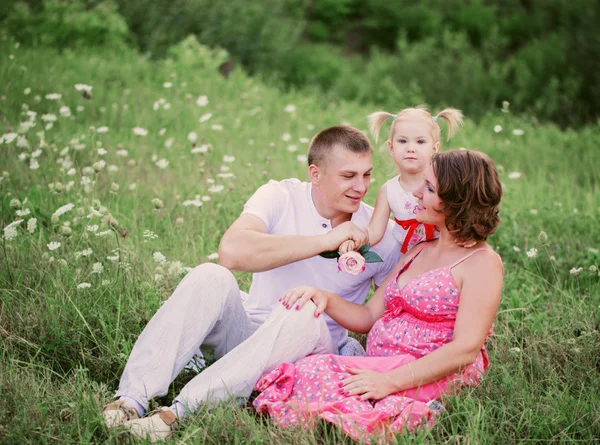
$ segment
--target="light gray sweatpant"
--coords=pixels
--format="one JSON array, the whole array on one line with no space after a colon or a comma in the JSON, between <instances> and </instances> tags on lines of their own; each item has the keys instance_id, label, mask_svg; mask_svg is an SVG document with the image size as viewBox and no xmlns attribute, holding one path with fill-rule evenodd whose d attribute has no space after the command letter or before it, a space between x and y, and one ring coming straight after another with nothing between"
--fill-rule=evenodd
<instances>
[{"instance_id":1,"label":"light gray sweatpant","mask_svg":"<svg viewBox=\"0 0 600 445\"><path fill-rule=\"evenodd\" d=\"M125 396L134 399L147 410L149 400L156 396L166 395L170 384L202 346L214 348L217 361L188 382L176 399L192 412L203 402L213 403L233 397L249 397L254 386L262 374L285 362L293 362L310 354L323 353L336 353L329 330L323 318L314 318L315 306L310 300L301 310L289 310L279 305L264 323L246 314L242 302L239 287L232 273L224 267L209 262L196 267L185 276L172 295L153 316L136 342L124 370L116 396Z\"/></svg>"}]
</instances>

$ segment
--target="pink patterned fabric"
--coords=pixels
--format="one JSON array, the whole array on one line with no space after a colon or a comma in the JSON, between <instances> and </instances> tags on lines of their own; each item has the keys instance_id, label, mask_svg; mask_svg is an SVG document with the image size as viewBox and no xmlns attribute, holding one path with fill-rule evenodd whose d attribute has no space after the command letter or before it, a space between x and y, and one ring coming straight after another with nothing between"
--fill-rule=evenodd
<instances>
[{"instance_id":1,"label":"pink patterned fabric","mask_svg":"<svg viewBox=\"0 0 600 445\"><path fill-rule=\"evenodd\" d=\"M483 347L475 361L460 372L426 385L390 395L378 401L363 401L357 396L343 396L339 383L350 376L347 367L386 372L418 359L451 341L460 295L450 270L478 250L471 253L452 265L426 272L414 278L400 289L397 284L398 276L408 268L422 248L399 272L385 290L386 313L375 324L369 334L367 342L367 357L350 357L331 355L318 355L306 357L293 364L285 363L261 377L254 390L262 391L252 404L260 412L268 412L276 423L284 427L300 423L310 428L318 418L334 423L357 441L373 435L384 442L406 427L412 430L420 426L433 426L435 414L426 403L464 385L477 385L488 365L487 353Z\"/></svg>"}]
</instances>

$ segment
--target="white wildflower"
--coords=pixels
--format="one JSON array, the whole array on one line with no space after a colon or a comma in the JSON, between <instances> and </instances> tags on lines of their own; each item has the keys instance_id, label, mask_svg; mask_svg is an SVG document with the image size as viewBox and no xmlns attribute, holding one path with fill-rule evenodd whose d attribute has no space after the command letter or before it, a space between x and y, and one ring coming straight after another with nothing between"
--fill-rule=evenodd
<instances>
[{"instance_id":1,"label":"white wildflower","mask_svg":"<svg viewBox=\"0 0 600 445\"><path fill-rule=\"evenodd\" d=\"M104 231L98 232L94 235L98 237L103 237L108 236L112 234L112 231L109 229Z\"/></svg>"},{"instance_id":2,"label":"white wildflower","mask_svg":"<svg viewBox=\"0 0 600 445\"><path fill-rule=\"evenodd\" d=\"M208 190L208 192L213 193L217 193L223 191L225 187L222 185L213 185L215 186L211 186Z\"/></svg>"},{"instance_id":3,"label":"white wildflower","mask_svg":"<svg viewBox=\"0 0 600 445\"><path fill-rule=\"evenodd\" d=\"M306 163L307 161L307 156L305 155L298 155L296 159L300 162L302 163Z\"/></svg>"},{"instance_id":4,"label":"white wildflower","mask_svg":"<svg viewBox=\"0 0 600 445\"><path fill-rule=\"evenodd\" d=\"M574 267L570 270L570 274L576 276L583 270L583 267L579 267L579 268Z\"/></svg>"},{"instance_id":5,"label":"white wildflower","mask_svg":"<svg viewBox=\"0 0 600 445\"><path fill-rule=\"evenodd\" d=\"M100 156L106 155L108 153L106 149L104 148L99 148L98 147L97 152Z\"/></svg>"},{"instance_id":6,"label":"white wildflower","mask_svg":"<svg viewBox=\"0 0 600 445\"><path fill-rule=\"evenodd\" d=\"M163 85L164 88L171 88L173 84L171 83L173 82L164 82Z\"/></svg>"},{"instance_id":7,"label":"white wildflower","mask_svg":"<svg viewBox=\"0 0 600 445\"><path fill-rule=\"evenodd\" d=\"M223 162L230 163L234 162L236 158L232 155L225 155L223 158Z\"/></svg>"},{"instance_id":8,"label":"white wildflower","mask_svg":"<svg viewBox=\"0 0 600 445\"><path fill-rule=\"evenodd\" d=\"M4 134L1 138L2 142L8 144L12 143L18 136L18 133L12 132L10 133Z\"/></svg>"},{"instance_id":9,"label":"white wildflower","mask_svg":"<svg viewBox=\"0 0 600 445\"><path fill-rule=\"evenodd\" d=\"M509 349L510 352L515 353L520 353L521 351L522 350L518 347L513 347Z\"/></svg>"},{"instance_id":10,"label":"white wildflower","mask_svg":"<svg viewBox=\"0 0 600 445\"><path fill-rule=\"evenodd\" d=\"M61 106L59 110L59 114L64 117L70 117L72 114L70 108L66 106Z\"/></svg>"},{"instance_id":11,"label":"white wildflower","mask_svg":"<svg viewBox=\"0 0 600 445\"><path fill-rule=\"evenodd\" d=\"M512 132L512 134L516 136L521 136L525 134L524 130L520 129L514 129Z\"/></svg>"},{"instance_id":12,"label":"white wildflower","mask_svg":"<svg viewBox=\"0 0 600 445\"><path fill-rule=\"evenodd\" d=\"M539 214L538 213L538 210L536 209L531 209L530 212L530 214L535 215Z\"/></svg>"},{"instance_id":13,"label":"white wildflower","mask_svg":"<svg viewBox=\"0 0 600 445\"><path fill-rule=\"evenodd\" d=\"M288 113L294 113L296 110L296 106L292 104L290 104L285 107L284 111Z\"/></svg>"},{"instance_id":14,"label":"white wildflower","mask_svg":"<svg viewBox=\"0 0 600 445\"><path fill-rule=\"evenodd\" d=\"M16 210L15 214L20 217L22 217L26 216L30 214L30 209L24 209L20 210Z\"/></svg>"},{"instance_id":15,"label":"white wildflower","mask_svg":"<svg viewBox=\"0 0 600 445\"><path fill-rule=\"evenodd\" d=\"M191 206L200 207L202 206L202 202L198 199L197 198L193 200L187 200L182 203L183 206Z\"/></svg>"},{"instance_id":16,"label":"white wildflower","mask_svg":"<svg viewBox=\"0 0 600 445\"><path fill-rule=\"evenodd\" d=\"M519 247L515 246L513 246L513 251L518 252L522 251L521 250Z\"/></svg>"},{"instance_id":17,"label":"white wildflower","mask_svg":"<svg viewBox=\"0 0 600 445\"><path fill-rule=\"evenodd\" d=\"M30 161L29 169L30 168L32 170L37 170L39 167L39 163L36 159L32 158Z\"/></svg>"},{"instance_id":18,"label":"white wildflower","mask_svg":"<svg viewBox=\"0 0 600 445\"><path fill-rule=\"evenodd\" d=\"M53 214L53 216L55 216L59 217L64 214L68 212L74 208L74 204L73 203L69 203L69 204L64 205L57 209Z\"/></svg>"},{"instance_id":19,"label":"white wildflower","mask_svg":"<svg viewBox=\"0 0 600 445\"><path fill-rule=\"evenodd\" d=\"M212 130L215 131L221 131L223 130L223 126L219 124L213 124L211 127Z\"/></svg>"},{"instance_id":20,"label":"white wildflower","mask_svg":"<svg viewBox=\"0 0 600 445\"><path fill-rule=\"evenodd\" d=\"M91 248L85 249L77 253L81 256L85 257L89 256L93 254L93 250Z\"/></svg>"},{"instance_id":21,"label":"white wildflower","mask_svg":"<svg viewBox=\"0 0 600 445\"><path fill-rule=\"evenodd\" d=\"M183 264L181 261L172 261L169 263L168 270L168 274L172 276L177 276L181 275L186 272L185 271Z\"/></svg>"},{"instance_id":22,"label":"white wildflower","mask_svg":"<svg viewBox=\"0 0 600 445\"><path fill-rule=\"evenodd\" d=\"M25 95L29 95L31 92L31 88L27 87L26 89L25 87L23 94Z\"/></svg>"},{"instance_id":23,"label":"white wildflower","mask_svg":"<svg viewBox=\"0 0 600 445\"><path fill-rule=\"evenodd\" d=\"M104 270L102 263L98 262L97 262L93 264L92 269L92 273L95 274L101 274Z\"/></svg>"},{"instance_id":24,"label":"white wildflower","mask_svg":"<svg viewBox=\"0 0 600 445\"><path fill-rule=\"evenodd\" d=\"M588 250L589 252L598 255L596 254L600 253L600 249L589 247Z\"/></svg>"},{"instance_id":25,"label":"white wildflower","mask_svg":"<svg viewBox=\"0 0 600 445\"><path fill-rule=\"evenodd\" d=\"M57 93L51 93L49 94L48 94L44 97L48 100L59 100L62 96L61 94Z\"/></svg>"},{"instance_id":26,"label":"white wildflower","mask_svg":"<svg viewBox=\"0 0 600 445\"><path fill-rule=\"evenodd\" d=\"M165 264L167 261L166 257L160 252L154 252L153 255L154 261L157 263L161 264Z\"/></svg>"},{"instance_id":27,"label":"white wildflower","mask_svg":"<svg viewBox=\"0 0 600 445\"><path fill-rule=\"evenodd\" d=\"M91 287L91 284L86 282L83 282L77 285L77 289L86 289Z\"/></svg>"},{"instance_id":28,"label":"white wildflower","mask_svg":"<svg viewBox=\"0 0 600 445\"><path fill-rule=\"evenodd\" d=\"M128 151L124 149L120 149L116 151L116 155L122 157L127 157L129 153L128 152Z\"/></svg>"},{"instance_id":29,"label":"white wildflower","mask_svg":"<svg viewBox=\"0 0 600 445\"><path fill-rule=\"evenodd\" d=\"M34 158L36 158L40 156L42 152L42 150L40 149L38 149L36 150L31 153L31 157Z\"/></svg>"},{"instance_id":30,"label":"white wildflower","mask_svg":"<svg viewBox=\"0 0 600 445\"><path fill-rule=\"evenodd\" d=\"M235 177L234 173L219 173L218 172L217 177L222 178L233 178Z\"/></svg>"},{"instance_id":31,"label":"white wildflower","mask_svg":"<svg viewBox=\"0 0 600 445\"><path fill-rule=\"evenodd\" d=\"M521 173L519 172L512 172L507 176L511 179L519 179L521 177Z\"/></svg>"},{"instance_id":32,"label":"white wildflower","mask_svg":"<svg viewBox=\"0 0 600 445\"><path fill-rule=\"evenodd\" d=\"M161 169L164 169L168 167L169 163L169 161L163 158L159 160L154 164Z\"/></svg>"},{"instance_id":33,"label":"white wildflower","mask_svg":"<svg viewBox=\"0 0 600 445\"><path fill-rule=\"evenodd\" d=\"M291 140L291 135L288 133L284 133L281 138L283 141L287 141Z\"/></svg>"},{"instance_id":34,"label":"white wildflower","mask_svg":"<svg viewBox=\"0 0 600 445\"><path fill-rule=\"evenodd\" d=\"M104 169L106 165L106 161L102 160L95 162L92 166L95 172L99 172Z\"/></svg>"},{"instance_id":35,"label":"white wildflower","mask_svg":"<svg viewBox=\"0 0 600 445\"><path fill-rule=\"evenodd\" d=\"M295 145L289 145L287 148L288 151L291 152L296 152L297 150L297 146Z\"/></svg>"},{"instance_id":36,"label":"white wildflower","mask_svg":"<svg viewBox=\"0 0 600 445\"><path fill-rule=\"evenodd\" d=\"M153 232L154 231L149 230L145 230L143 233L143 237L152 240L154 240L158 238L158 235Z\"/></svg>"},{"instance_id":37,"label":"white wildflower","mask_svg":"<svg viewBox=\"0 0 600 445\"><path fill-rule=\"evenodd\" d=\"M109 130L110 129L106 126L100 126L102 127L98 127L96 131L97 133L102 134L107 133Z\"/></svg>"},{"instance_id":38,"label":"white wildflower","mask_svg":"<svg viewBox=\"0 0 600 445\"><path fill-rule=\"evenodd\" d=\"M207 113L200 117L199 122L205 122L209 120L213 116L212 113Z\"/></svg>"},{"instance_id":39,"label":"white wildflower","mask_svg":"<svg viewBox=\"0 0 600 445\"><path fill-rule=\"evenodd\" d=\"M41 116L41 120L45 122L54 122L58 119L57 118L55 114L45 114Z\"/></svg>"},{"instance_id":40,"label":"white wildflower","mask_svg":"<svg viewBox=\"0 0 600 445\"><path fill-rule=\"evenodd\" d=\"M202 95L204 96L199 96L197 100L196 101L196 105L200 107L204 107L204 106L208 105L209 101L207 97L208 96Z\"/></svg>"},{"instance_id":41,"label":"white wildflower","mask_svg":"<svg viewBox=\"0 0 600 445\"><path fill-rule=\"evenodd\" d=\"M48 249L51 251L53 251L61 247L61 243L59 242L54 241L47 244Z\"/></svg>"},{"instance_id":42,"label":"white wildflower","mask_svg":"<svg viewBox=\"0 0 600 445\"><path fill-rule=\"evenodd\" d=\"M112 165L109 165L107 170L108 170L109 173L116 173L119 169L119 167L111 164Z\"/></svg>"},{"instance_id":43,"label":"white wildflower","mask_svg":"<svg viewBox=\"0 0 600 445\"><path fill-rule=\"evenodd\" d=\"M211 261L214 261L219 259L219 254L215 252L207 256L207 259Z\"/></svg>"},{"instance_id":44,"label":"white wildflower","mask_svg":"<svg viewBox=\"0 0 600 445\"><path fill-rule=\"evenodd\" d=\"M197 141L198 137L197 133L195 132L190 132L187 137L188 141L194 143Z\"/></svg>"},{"instance_id":45,"label":"white wildflower","mask_svg":"<svg viewBox=\"0 0 600 445\"><path fill-rule=\"evenodd\" d=\"M196 147L191 150L191 153L207 153L208 151L208 146L207 144L203 144L203 145Z\"/></svg>"},{"instance_id":46,"label":"white wildflower","mask_svg":"<svg viewBox=\"0 0 600 445\"><path fill-rule=\"evenodd\" d=\"M83 91L89 93L91 93L93 87L86 84L80 83L76 84L75 85L75 89L78 91Z\"/></svg>"},{"instance_id":47,"label":"white wildflower","mask_svg":"<svg viewBox=\"0 0 600 445\"><path fill-rule=\"evenodd\" d=\"M495 125L494 128L494 132L496 133L500 133L502 131L503 127L500 125Z\"/></svg>"},{"instance_id":48,"label":"white wildflower","mask_svg":"<svg viewBox=\"0 0 600 445\"><path fill-rule=\"evenodd\" d=\"M86 228L87 231L92 232L97 232L97 231L99 228L99 226L97 225L88 225Z\"/></svg>"},{"instance_id":49,"label":"white wildflower","mask_svg":"<svg viewBox=\"0 0 600 445\"><path fill-rule=\"evenodd\" d=\"M18 225L20 225L23 220L19 219L11 223L7 226L4 229L4 237L7 241L11 241L13 239L17 236L17 231L16 229Z\"/></svg>"},{"instance_id":50,"label":"white wildflower","mask_svg":"<svg viewBox=\"0 0 600 445\"><path fill-rule=\"evenodd\" d=\"M305 137L301 137L300 139L299 137L299 142L305 144L309 143L310 141L309 139Z\"/></svg>"},{"instance_id":51,"label":"white wildflower","mask_svg":"<svg viewBox=\"0 0 600 445\"><path fill-rule=\"evenodd\" d=\"M140 127L134 127L132 130L135 135L140 136L147 136L148 134L148 130L145 129Z\"/></svg>"},{"instance_id":52,"label":"white wildflower","mask_svg":"<svg viewBox=\"0 0 600 445\"><path fill-rule=\"evenodd\" d=\"M210 201L212 198L210 196L206 195L204 196L202 196L201 200L205 202Z\"/></svg>"},{"instance_id":53,"label":"white wildflower","mask_svg":"<svg viewBox=\"0 0 600 445\"><path fill-rule=\"evenodd\" d=\"M37 219L35 218L30 218L27 223L27 231L30 233L34 233L35 229L36 231Z\"/></svg>"},{"instance_id":54,"label":"white wildflower","mask_svg":"<svg viewBox=\"0 0 600 445\"><path fill-rule=\"evenodd\" d=\"M161 128L159 131L159 135L162 136L166 133L166 128Z\"/></svg>"},{"instance_id":55,"label":"white wildflower","mask_svg":"<svg viewBox=\"0 0 600 445\"><path fill-rule=\"evenodd\" d=\"M528 251L527 251L526 255L530 258L535 258L537 256L538 252L536 248L533 248Z\"/></svg>"}]
</instances>

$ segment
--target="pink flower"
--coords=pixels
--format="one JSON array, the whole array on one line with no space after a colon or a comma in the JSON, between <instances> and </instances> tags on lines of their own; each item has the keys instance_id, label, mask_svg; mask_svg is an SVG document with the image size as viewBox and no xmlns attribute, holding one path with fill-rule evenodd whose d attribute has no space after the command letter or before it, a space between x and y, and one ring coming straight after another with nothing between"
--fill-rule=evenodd
<instances>
[{"instance_id":1,"label":"pink flower","mask_svg":"<svg viewBox=\"0 0 600 445\"><path fill-rule=\"evenodd\" d=\"M341 271L346 272L352 275L357 275L365 270L365 258L359 253L355 251L350 251L340 256L338 260L338 270Z\"/></svg>"}]
</instances>

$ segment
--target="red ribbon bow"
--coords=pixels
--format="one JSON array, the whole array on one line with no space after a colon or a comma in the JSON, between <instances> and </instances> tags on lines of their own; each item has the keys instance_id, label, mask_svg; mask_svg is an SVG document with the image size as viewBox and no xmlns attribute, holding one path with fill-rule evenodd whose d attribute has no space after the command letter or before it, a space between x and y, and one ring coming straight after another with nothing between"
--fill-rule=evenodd
<instances>
[{"instance_id":1,"label":"red ribbon bow","mask_svg":"<svg viewBox=\"0 0 600 445\"><path fill-rule=\"evenodd\" d=\"M409 242L413 234L416 229L421 223L415 219L403 220L399 220L394 218L397 224L399 224L403 229L407 231L403 244L401 248L401 253L406 253L408 249ZM429 241L434 239L435 226L431 224L422 224L425 230L426 240Z\"/></svg>"}]
</instances>

